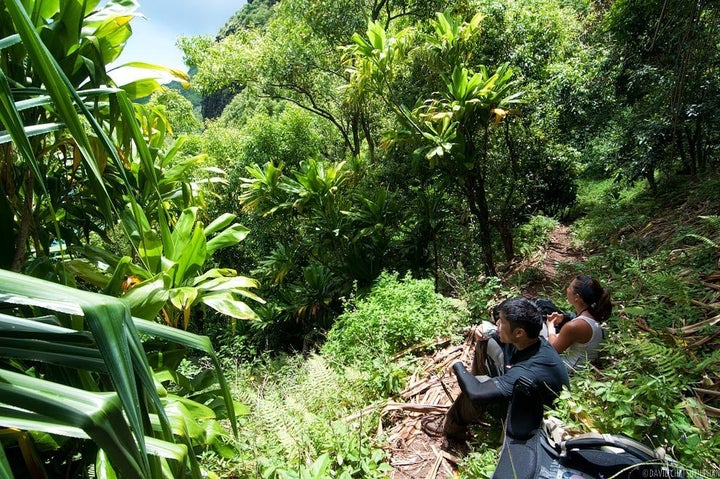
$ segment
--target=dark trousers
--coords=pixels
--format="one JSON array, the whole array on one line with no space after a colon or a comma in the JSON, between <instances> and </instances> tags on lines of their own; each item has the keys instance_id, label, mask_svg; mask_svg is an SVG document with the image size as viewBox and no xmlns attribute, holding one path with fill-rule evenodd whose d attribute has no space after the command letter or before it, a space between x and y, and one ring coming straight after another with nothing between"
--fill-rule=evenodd
<instances>
[{"instance_id":1,"label":"dark trousers","mask_svg":"<svg viewBox=\"0 0 720 479\"><path fill-rule=\"evenodd\" d=\"M503 419L507 410L507 400L471 401L462 391L451 406L446 415L444 426L444 434L450 438L463 439L467 438L467 429L468 425L476 423L487 413L494 419ZM491 380L491 375L502 368L502 365L497 365L498 358L488 357L488 341L478 341L475 348L470 372L481 381Z\"/></svg>"}]
</instances>

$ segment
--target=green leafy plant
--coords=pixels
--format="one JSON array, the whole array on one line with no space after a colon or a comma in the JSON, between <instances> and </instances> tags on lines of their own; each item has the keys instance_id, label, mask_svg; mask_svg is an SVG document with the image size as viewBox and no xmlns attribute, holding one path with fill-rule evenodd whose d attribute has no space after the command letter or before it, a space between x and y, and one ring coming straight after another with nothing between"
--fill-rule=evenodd
<instances>
[{"instance_id":1,"label":"green leafy plant","mask_svg":"<svg viewBox=\"0 0 720 479\"><path fill-rule=\"evenodd\" d=\"M481 445L464 457L459 469L459 477L463 479L491 479L497 465L498 457L498 450L482 445Z\"/></svg>"},{"instance_id":2,"label":"green leafy plant","mask_svg":"<svg viewBox=\"0 0 720 479\"><path fill-rule=\"evenodd\" d=\"M692 402L687 396L692 385L697 383L706 369L705 365L694 363L680 350L665 346L656 339L640 335L622 338L614 335L609 338L607 352L613 359L612 367L606 367L601 373L590 370L580 372L573 377L573 389L562 393L553 415L558 415L568 423L585 430L622 434L636 439L650 442L656 447L663 447L682 464L690 468L704 469L707 465L705 461L712 462L718 446L715 440L697 427L686 413Z\"/></svg>"},{"instance_id":3,"label":"green leafy plant","mask_svg":"<svg viewBox=\"0 0 720 479\"><path fill-rule=\"evenodd\" d=\"M0 47L3 57L0 85L2 96L0 119L6 130L0 136L0 144L12 143L12 147L3 147L3 161L15 167L4 170L3 183L8 200L2 204L9 226L10 249L3 249L3 265L17 271L23 267L29 255L26 247L31 229L36 230L34 256L47 255L54 240L61 247L78 242L83 232L100 231L112 221L117 199L133 188L117 145L112 143L110 131L125 132L124 147L135 148L147 171L152 171L152 161L146 144L137 125L130 99L159 87L155 80L141 81L125 86L126 90L104 86L114 84L105 71L106 65L118 57L130 33L129 20L135 17L135 2L110 2L95 12L93 3L70 2L61 6L56 2L41 0L32 3L30 10L16 0L4 3L1 11ZM32 198L36 193L40 199L34 212ZM81 202L86 208L77 208Z\"/></svg>"},{"instance_id":4,"label":"green leafy plant","mask_svg":"<svg viewBox=\"0 0 720 479\"><path fill-rule=\"evenodd\" d=\"M85 471L94 466L97 473L143 478L177 477L186 473L195 479L203 476L195 456L195 446L213 444L206 434L212 431L214 415L198 403L159 391L140 336L152 337L202 351L212 357L215 365L220 366L208 339L132 317L128 306L119 299L71 288L22 275L0 270L0 305L4 312L0 317L0 391L0 426L34 433L20 442L28 468L58 476L61 472L54 467ZM224 398L228 418L237 433L234 406L224 379L218 368L219 395ZM37 443L29 439L38 433L48 434L56 439ZM75 457L65 457L67 449L80 451ZM5 451L14 441L3 439Z\"/></svg>"},{"instance_id":5,"label":"green leafy plant","mask_svg":"<svg viewBox=\"0 0 720 479\"><path fill-rule=\"evenodd\" d=\"M326 343L322 346L322 352L343 364L367 363L370 367L377 358L388 358L410 347L427 342L439 336L453 335L464 314L453 301L436 293L432 282L428 280L415 280L408 276L400 280L397 274L383 273L372 286L367 295L359 296L349 305L328 334Z\"/></svg>"},{"instance_id":6,"label":"green leafy plant","mask_svg":"<svg viewBox=\"0 0 720 479\"><path fill-rule=\"evenodd\" d=\"M490 129L517 111L513 109L522 94L518 91L513 69L506 63L493 71L484 65L471 68L468 62L473 52L471 38L479 32L480 14L475 15L469 22L462 21L448 12L436 14L436 20L429 22L435 33L419 44L429 51L431 73L441 78L445 89L429 98L419 98L411 111L392 92L393 78L399 68L398 59L410 56L414 44L403 40L408 33L404 31L393 37L379 22L370 22L366 34L367 39L357 34L353 38L353 43L348 49L348 59L351 75L349 86L368 90L380 95L390 105L404 124L403 129L389 135L396 142L405 141L417 145L415 154L424 157L431 168L435 168L446 181L459 186L472 214L476 217L486 273L495 275L487 184L492 180L488 175L488 151L495 145L490 140ZM511 235L511 230L501 227L501 234Z\"/></svg>"},{"instance_id":7,"label":"green leafy plant","mask_svg":"<svg viewBox=\"0 0 720 479\"><path fill-rule=\"evenodd\" d=\"M104 287L106 293L116 295L121 294L128 277L134 278L137 284L126 290L124 297L136 316L151 319L161 312L166 324L187 329L193 307L202 304L234 319L249 319L255 317L253 311L241 298L248 298L263 303L262 299L249 290L258 286L256 280L238 275L236 271L228 268L205 268L215 250L235 245L244 239L249 230L234 222L235 215L229 214L222 215L205 227L197 220L198 208L191 207L184 210L172 228L167 223L161 210L158 217L159 232L151 227L143 211L128 212L123 219L142 258L144 268L133 264L130 257L116 258L106 254L101 256L112 266L112 276Z\"/></svg>"},{"instance_id":8,"label":"green leafy plant","mask_svg":"<svg viewBox=\"0 0 720 479\"><path fill-rule=\"evenodd\" d=\"M540 215L535 215L527 223L518 227L515 235L515 239L518 246L516 248L523 257L528 257L534 252L546 245L550 238L550 234L559 224L556 219Z\"/></svg>"},{"instance_id":9,"label":"green leafy plant","mask_svg":"<svg viewBox=\"0 0 720 479\"><path fill-rule=\"evenodd\" d=\"M713 251L717 253L720 252L720 215L712 215L708 216L699 216L706 224L706 228L709 232L706 236L698 233L691 233L687 235L688 238L692 238L699 241L703 244L707 246ZM718 266L720 266L720 257L718 260Z\"/></svg>"}]
</instances>

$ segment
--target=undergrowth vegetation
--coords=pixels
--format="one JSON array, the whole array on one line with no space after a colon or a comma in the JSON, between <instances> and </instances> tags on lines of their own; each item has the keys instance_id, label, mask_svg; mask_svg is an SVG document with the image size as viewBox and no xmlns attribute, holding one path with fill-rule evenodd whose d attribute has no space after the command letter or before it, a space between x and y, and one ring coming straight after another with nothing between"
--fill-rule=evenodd
<instances>
[{"instance_id":1,"label":"undergrowth vegetation","mask_svg":"<svg viewBox=\"0 0 720 479\"><path fill-rule=\"evenodd\" d=\"M585 216L577 221L575 231L587 249L598 251L582 264L567 264L559 273L564 278L582 271L598 276L612 291L615 311L608 325L609 335L600 367L582 372L573 377L571 390L563 393L555 414L579 431L624 434L656 447L661 447L688 469L717 475L720 452L716 418L717 410L712 398L701 401L702 388L717 384L720 355L717 351L717 328L711 318L717 314L718 290L704 280L718 271L720 229L713 222L720 206L711 191L717 191L718 179L709 179L694 185L688 177L685 184L668 185L663 191L673 191L673 195L652 196L640 188L622 188L608 181L589 185L588 192L579 202ZM708 320L707 326L692 327Z\"/></svg>"},{"instance_id":2,"label":"undergrowth vegetation","mask_svg":"<svg viewBox=\"0 0 720 479\"><path fill-rule=\"evenodd\" d=\"M717 187L717 180L707 180L696 186L688 185L682 198L662 198L662 205L640 188L624 188L610 181L586 183L581 191L572 228L577 244L590 254L585 262L560 264L553 283L540 292L567 308L562 291L567 280L580 272L597 276L612 292L615 309L608 326L609 337L600 366L574 375L571 390L564 392L554 413L566 423L570 431L624 434L666 451L688 469L705 474L717 474L720 445L712 399L701 400L698 391L719 381L720 359L712 323L686 334L689 326L707 319L715 311L701 306L717 304L719 292L704 285L702 280L718 270L720 235L717 219L718 205L705 193ZM458 343L464 326L481 318L489 305L499 297L518 293L518 278L465 279L454 290L460 297L453 300L435 293L433 282L385 272L367 291L356 291L318 352L307 355L266 357L248 364L237 362L227 376L235 378L236 398L251 410L241 421L240 454L231 465L224 459L205 457L230 477L298 478L386 478L391 469L381 435L376 435L383 403L405 387L417 360L440 335ZM458 473L461 478L491 477L502 440L493 428L478 431L471 453L465 457ZM545 245L555 221L540 217L519 234L525 256L532 256L531 248Z\"/></svg>"},{"instance_id":3,"label":"undergrowth vegetation","mask_svg":"<svg viewBox=\"0 0 720 479\"><path fill-rule=\"evenodd\" d=\"M333 368L318 354L306 358L301 356L275 358L252 370L247 369L239 383L238 396L250 406L250 413L242 420L242 459L236 470L237 477L290 478L303 477L356 477L381 478L389 470L383 450L372 438L372 428L377 420L377 415L369 413L366 421L346 422L344 418L357 410L358 406L366 403L368 395L362 374L351 370L339 371Z\"/></svg>"},{"instance_id":4,"label":"undergrowth vegetation","mask_svg":"<svg viewBox=\"0 0 720 479\"><path fill-rule=\"evenodd\" d=\"M143 0L0 0L0 386L0 477L248 478L287 479L387 477L390 468L385 431L404 424L395 404L439 343L455 349L471 324L487 318L488 309L507 296L543 294L567 309L563 293L568 280L580 272L597 277L611 290L615 306L603 364L574 378L574 388L561 398L557 414L575 429L623 433L664 448L689 468L719 478L720 316L720 123L717 81L720 2L645 1L527 0L520 2L409 0L357 1L249 0L218 37L202 36L178 41L191 74L138 60L118 66ZM490 476L500 443L496 425L481 431L457 474L469 478ZM570 222L575 244L588 260L546 268L557 217ZM162 88L156 74L180 80L183 94ZM120 80L122 68L139 66L149 77ZM202 101L203 123L194 117Z\"/></svg>"},{"instance_id":5,"label":"undergrowth vegetation","mask_svg":"<svg viewBox=\"0 0 720 479\"><path fill-rule=\"evenodd\" d=\"M344 313L330 332L323 347L315 354L266 356L250 364L239 362L226 374L234 380L236 399L249 407L249 413L240 420L241 435L237 447L239 454L233 464L219 457L207 454L204 459L217 465L212 469L225 472L226 477L301 478L385 478L391 469L380 437L375 434L384 400L401 391L414 367L414 358L424 350L416 346L432 342L437 337L460 332L469 322L469 316L459 302L435 293L433 282L384 273L367 292L359 292L347 301ZM230 357L232 352L227 347L222 350ZM226 357L226 366L232 367Z\"/></svg>"}]
</instances>

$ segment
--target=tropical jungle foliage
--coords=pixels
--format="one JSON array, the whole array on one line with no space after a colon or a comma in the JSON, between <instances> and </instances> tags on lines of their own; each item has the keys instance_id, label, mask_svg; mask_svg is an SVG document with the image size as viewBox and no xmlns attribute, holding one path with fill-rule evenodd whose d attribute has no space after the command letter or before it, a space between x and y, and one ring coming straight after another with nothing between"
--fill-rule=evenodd
<instances>
[{"instance_id":1,"label":"tropical jungle foliage","mask_svg":"<svg viewBox=\"0 0 720 479\"><path fill-rule=\"evenodd\" d=\"M562 304L564 283L578 271L594 275L611 289L616 306L603 365L574 377L555 414L576 429L626 434L664 448L699 477L719 474L717 292L712 286L720 271L718 180L718 3L709 1L467 0L253 0L244 5L215 37L182 38L179 42L192 75L170 70L185 92L165 88L151 78L118 85L107 70L121 52L143 7L134 0L0 0L0 384L0 476L5 477L152 477L381 478L391 469L377 426L388 420L379 411L403 389L422 355L441 335L454 342L498 300L536 286L543 275L534 262L558 222L569 223L586 261L562 265L543 293ZM493 431L483 431L457 473L462 477L490 477L499 445ZM202 96L202 121L187 98ZM134 67L161 71L137 58Z\"/></svg>"},{"instance_id":2,"label":"tropical jungle foliage","mask_svg":"<svg viewBox=\"0 0 720 479\"><path fill-rule=\"evenodd\" d=\"M92 472L103 477L202 477L205 473L196 458L197 452L209 449L231 455L230 438L237 433L236 416L243 408L235 406L209 339L153 322L161 310L169 326L188 326L191 308L200 302L237 319L254 315L239 296L261 300L247 290L256 283L228 268L201 269L214 251L239 243L247 232L227 214L203 227L197 212L202 203L202 185L217 181L206 175L191 176L192 171L202 169L202 157L176 157L179 145L165 143L170 127L162 110L130 102L159 88L155 80L141 80L117 88L104 67L117 58L131 32L129 24L138 6L132 2L7 2L2 2L1 62L2 171L3 267L26 275L2 271L3 343L0 356L2 375L3 476L36 477L85 477ZM186 377L177 369L181 359L194 351L209 355L217 368L203 380ZM125 296L122 300L84 290ZM127 247L110 244L123 236ZM220 426L219 419L229 420L230 431ZM115 252L126 255L113 262ZM150 221L144 212L156 214Z\"/></svg>"}]
</instances>

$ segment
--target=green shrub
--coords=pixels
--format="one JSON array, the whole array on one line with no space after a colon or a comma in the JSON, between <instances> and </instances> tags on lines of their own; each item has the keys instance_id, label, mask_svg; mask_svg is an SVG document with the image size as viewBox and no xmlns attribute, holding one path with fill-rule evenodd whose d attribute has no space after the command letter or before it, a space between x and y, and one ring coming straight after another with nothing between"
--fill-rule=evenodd
<instances>
[{"instance_id":1,"label":"green shrub","mask_svg":"<svg viewBox=\"0 0 720 479\"><path fill-rule=\"evenodd\" d=\"M552 230L560 223L555 219L540 215L535 215L528 222L518 227L515 236L515 248L522 256L527 257L537 250L548 243Z\"/></svg>"},{"instance_id":2,"label":"green shrub","mask_svg":"<svg viewBox=\"0 0 720 479\"><path fill-rule=\"evenodd\" d=\"M424 343L438 336L451 334L456 330L463 315L455 302L436 293L431 279L417 280L407 276L400 281L397 274L383 273L376 281L367 295L349 304L346 312L340 316L328 335L321 352L341 364L371 364L375 358L387 358L402 351L408 347Z\"/></svg>"}]
</instances>

